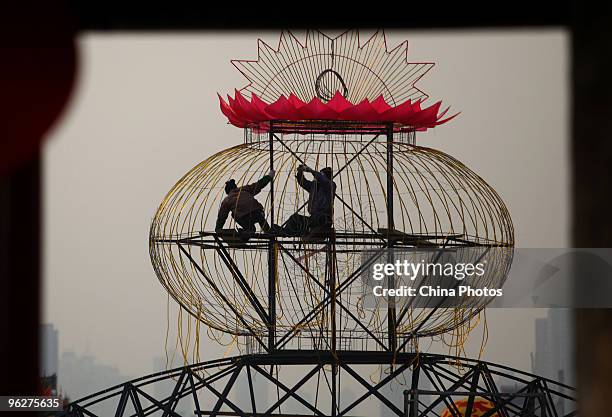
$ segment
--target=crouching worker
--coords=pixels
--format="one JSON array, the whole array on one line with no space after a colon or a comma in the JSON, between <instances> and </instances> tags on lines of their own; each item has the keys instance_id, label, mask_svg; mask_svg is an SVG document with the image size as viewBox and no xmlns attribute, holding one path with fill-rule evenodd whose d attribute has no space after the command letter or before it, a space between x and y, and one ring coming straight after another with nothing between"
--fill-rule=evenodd
<instances>
[{"instance_id":1,"label":"crouching worker","mask_svg":"<svg viewBox=\"0 0 612 417\"><path fill-rule=\"evenodd\" d=\"M225 191L227 195L222 202L218 214L215 230L217 232L221 231L230 212L238 225L242 227L242 231L251 233L256 231L255 225L259 224L263 232L270 232L270 227L266 220L263 207L254 197L272 180L275 173L272 169L268 174L255 183L238 187L234 179L229 180L225 185Z\"/></svg>"},{"instance_id":2,"label":"crouching worker","mask_svg":"<svg viewBox=\"0 0 612 417\"><path fill-rule=\"evenodd\" d=\"M302 236L308 233L315 234L328 232L331 228L333 223L333 205L336 189L336 185L333 181L332 169L329 167L324 168L319 172L305 165L300 165L297 170L296 177L298 184L308 192L309 196L307 209L310 216L305 216L295 213L288 220L285 227L285 233L296 236ZM313 175L313 180L306 179L304 173L307 172Z\"/></svg>"}]
</instances>

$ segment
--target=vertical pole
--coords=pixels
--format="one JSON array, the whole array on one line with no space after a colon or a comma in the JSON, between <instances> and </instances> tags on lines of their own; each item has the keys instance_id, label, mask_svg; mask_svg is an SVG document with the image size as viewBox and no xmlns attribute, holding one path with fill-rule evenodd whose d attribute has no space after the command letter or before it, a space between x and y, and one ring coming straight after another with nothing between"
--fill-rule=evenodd
<instances>
[{"instance_id":1,"label":"vertical pole","mask_svg":"<svg viewBox=\"0 0 612 417\"><path fill-rule=\"evenodd\" d=\"M333 354L335 355L337 348L337 337L336 308L336 296L337 298L336 289L335 246L335 236L332 230L332 236L330 236L327 246L327 250L328 268L327 267L330 297L330 316L331 338L331 349Z\"/></svg>"},{"instance_id":2,"label":"vertical pole","mask_svg":"<svg viewBox=\"0 0 612 417\"><path fill-rule=\"evenodd\" d=\"M419 405L419 392L418 388L417 388L413 390L413 395L411 405L412 409L410 416L411 417L418 417L419 409L418 411Z\"/></svg>"},{"instance_id":3,"label":"vertical pole","mask_svg":"<svg viewBox=\"0 0 612 417\"><path fill-rule=\"evenodd\" d=\"M269 351L274 350L275 340L276 304L276 245L275 238L272 234L270 238L268 252L268 313L269 317L268 338L268 347ZM271 120L269 126L269 148L270 170L274 170L274 137L273 122ZM273 177L270 186L271 224L275 224L274 197L274 179Z\"/></svg>"},{"instance_id":4,"label":"vertical pole","mask_svg":"<svg viewBox=\"0 0 612 417\"><path fill-rule=\"evenodd\" d=\"M393 189L393 124L387 125L387 139L386 143L387 149L386 167L387 175L387 182L386 186L387 198L387 241L388 245L387 254L387 262L393 262L392 255L393 249L393 245L391 237L391 231L394 230ZM396 317L395 298L390 296L388 298L388 343L389 351L395 352L397 348L396 331ZM388 276L388 288L395 288L395 276Z\"/></svg>"},{"instance_id":5,"label":"vertical pole","mask_svg":"<svg viewBox=\"0 0 612 417\"><path fill-rule=\"evenodd\" d=\"M405 413L407 417L418 417L418 396L419 392L418 390L420 370L420 366L417 364L413 365L410 395L409 406L409 411L405 409Z\"/></svg>"},{"instance_id":6,"label":"vertical pole","mask_svg":"<svg viewBox=\"0 0 612 417\"><path fill-rule=\"evenodd\" d=\"M332 363L332 385L331 402L332 408L331 413L331 417L336 417L337 415L337 377L338 367L336 363Z\"/></svg>"},{"instance_id":7,"label":"vertical pole","mask_svg":"<svg viewBox=\"0 0 612 417\"><path fill-rule=\"evenodd\" d=\"M388 229L394 229L393 195L393 130L393 126L391 123L387 128L387 139L386 143L387 149L386 168L387 172L387 185L386 189L387 193L387 211Z\"/></svg>"},{"instance_id":8,"label":"vertical pole","mask_svg":"<svg viewBox=\"0 0 612 417\"><path fill-rule=\"evenodd\" d=\"M251 404L253 416L257 416L256 402L253 385L253 380L250 368L250 365L246 365L249 388L249 391L251 400Z\"/></svg>"}]
</instances>

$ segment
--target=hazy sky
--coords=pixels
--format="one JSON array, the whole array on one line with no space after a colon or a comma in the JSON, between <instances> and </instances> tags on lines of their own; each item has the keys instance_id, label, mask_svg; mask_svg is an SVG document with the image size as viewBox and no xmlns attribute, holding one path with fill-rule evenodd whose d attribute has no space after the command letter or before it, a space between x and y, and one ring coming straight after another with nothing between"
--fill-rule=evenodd
<instances>
[{"instance_id":1,"label":"hazy sky","mask_svg":"<svg viewBox=\"0 0 612 417\"><path fill-rule=\"evenodd\" d=\"M150 373L154 356L164 356L167 295L154 274L148 255L148 228L155 211L166 192L185 172L213 153L242 141L242 131L227 124L218 107L216 92L229 93L246 82L228 61L233 58L256 58L256 37L276 44L278 33L246 33L156 34L89 34L79 38L80 72L72 102L49 138L45 151L45 293L44 318L59 328L60 349L92 354L101 362L117 366L124 374L139 375ZM490 183L506 202L515 224L517 247L562 247L568 244L568 36L561 30L539 31L419 32L388 32L390 47L408 38L410 60L436 62L436 66L417 84L435 100L439 99L463 113L455 120L417 137L418 144L437 148L459 159ZM529 354L533 349L533 318L546 312L514 309L489 311L489 341L485 358L530 370ZM204 359L216 358L226 350L208 342L201 351ZM467 353L476 354L477 334Z\"/></svg>"}]
</instances>

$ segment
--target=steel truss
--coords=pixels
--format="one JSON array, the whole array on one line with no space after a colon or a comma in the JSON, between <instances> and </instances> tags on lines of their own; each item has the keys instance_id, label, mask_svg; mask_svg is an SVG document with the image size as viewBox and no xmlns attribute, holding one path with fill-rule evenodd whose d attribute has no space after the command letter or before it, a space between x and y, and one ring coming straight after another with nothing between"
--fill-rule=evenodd
<instances>
[{"instance_id":1,"label":"steel truss","mask_svg":"<svg viewBox=\"0 0 612 417\"><path fill-rule=\"evenodd\" d=\"M115 386L71 403L62 415L68 417L101 416L95 411L102 405L111 406L115 417L159 415L165 417L177 417L186 415L207 416L328 416L360 416L366 414L359 409L372 400L392 415L415 417L439 416L446 410L454 417L470 416L477 399L488 400L493 407L479 417L568 417L577 416L572 388L556 382L507 367L487 362L432 354L400 353L394 356L385 352L338 351L335 355L328 351L281 351L269 354L246 355L205 362L150 375ZM375 383L357 369L363 366L384 366L394 363ZM405 400L403 404L388 399L384 392L392 384L404 392ZM255 394L262 383L271 386L275 393L275 398L269 402ZM361 389L353 398L341 398L340 385L348 383ZM236 400L228 395L239 383L248 388ZM284 370L291 367L300 368L299 377L282 379L279 375L292 373ZM317 388L315 400L303 393L305 387ZM282 412L297 405L302 410L302 414ZM467 404L463 415L460 411L459 400ZM166 391L155 389L156 384L165 384ZM278 372L279 365L284 368L283 372Z\"/></svg>"}]
</instances>

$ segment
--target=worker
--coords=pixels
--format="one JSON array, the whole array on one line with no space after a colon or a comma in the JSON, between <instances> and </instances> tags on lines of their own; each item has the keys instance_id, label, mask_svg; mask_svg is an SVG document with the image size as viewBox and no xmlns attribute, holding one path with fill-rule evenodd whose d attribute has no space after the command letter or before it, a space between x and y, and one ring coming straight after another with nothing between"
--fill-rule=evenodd
<instances>
[{"instance_id":1,"label":"worker","mask_svg":"<svg viewBox=\"0 0 612 417\"><path fill-rule=\"evenodd\" d=\"M285 230L288 234L295 235L303 235L307 233L325 232L331 228L333 223L333 204L336 188L336 184L332 181L333 175L332 168L327 167L317 171L305 165L300 165L297 170L296 177L298 184L309 193L307 209L310 216L304 216L296 213L291 216L287 222ZM306 179L304 172L309 173L313 175L313 180Z\"/></svg>"},{"instance_id":2,"label":"worker","mask_svg":"<svg viewBox=\"0 0 612 417\"><path fill-rule=\"evenodd\" d=\"M215 229L217 232L221 231L230 212L238 225L242 227L244 232L256 232L255 224L259 224L262 231L266 232L270 232L270 227L265 218L264 209L262 205L254 198L267 184L271 182L275 174L275 170L270 170L268 174L263 177L255 183L238 187L234 179L227 181L225 185L225 191L227 195L221 203L217 218Z\"/></svg>"}]
</instances>

